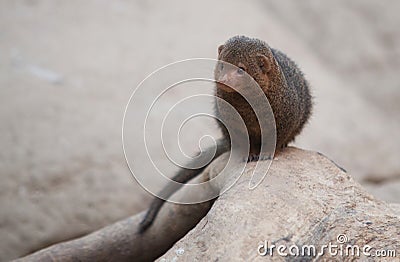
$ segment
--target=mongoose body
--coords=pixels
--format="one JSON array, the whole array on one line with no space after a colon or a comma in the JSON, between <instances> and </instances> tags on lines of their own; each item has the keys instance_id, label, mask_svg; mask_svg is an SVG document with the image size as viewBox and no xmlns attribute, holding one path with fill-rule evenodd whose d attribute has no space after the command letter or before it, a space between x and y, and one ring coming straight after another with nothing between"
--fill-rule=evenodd
<instances>
[{"instance_id":1,"label":"mongoose body","mask_svg":"<svg viewBox=\"0 0 400 262\"><path fill-rule=\"evenodd\" d=\"M218 60L235 65L226 69L217 65L215 72L216 86L215 95L231 104L237 110L244 121L249 136L250 150L248 157L248 161L258 160L260 156L261 138L261 132L259 123L253 109L239 93L229 87L238 83L245 72L251 76L258 84L268 99L273 112L276 126L276 150L278 151L287 146L301 132L311 113L312 104L309 86L302 73L295 63L283 53L270 47L263 41L243 36L234 36L218 48ZM155 198L140 225L139 232L143 233L152 223L165 200ZM214 159L230 149L231 138L226 128L221 124L220 125L224 137L218 142ZM205 167L197 169L181 169L173 180L184 184L199 174ZM216 115L230 122L230 117L221 105L215 104ZM167 185L161 193L165 199L172 195L179 187L172 185Z\"/></svg>"},{"instance_id":2,"label":"mongoose body","mask_svg":"<svg viewBox=\"0 0 400 262\"><path fill-rule=\"evenodd\" d=\"M287 146L301 131L310 116L312 106L310 93L308 84L298 66L283 53L275 49L271 48L263 41L242 36L237 36L230 39L223 45L218 48L218 59L234 65L240 69L229 68L235 70L235 72L222 72L223 70L216 70L215 77L217 81L222 78L229 83L235 84L243 74L240 70L247 72L259 85L267 97L272 109L274 115L276 127L276 146L277 150ZM230 88L225 86L223 82L217 82L216 95L231 104L239 113L244 120L246 125L250 140L250 154L257 155L261 144L260 137L260 127L252 108L241 95ZM224 120L224 112L220 112L221 107L217 104L216 108L217 112ZM221 77L220 74L229 75L229 77ZM226 132L223 136L230 137ZM221 127L224 133L227 130Z\"/></svg>"}]
</instances>

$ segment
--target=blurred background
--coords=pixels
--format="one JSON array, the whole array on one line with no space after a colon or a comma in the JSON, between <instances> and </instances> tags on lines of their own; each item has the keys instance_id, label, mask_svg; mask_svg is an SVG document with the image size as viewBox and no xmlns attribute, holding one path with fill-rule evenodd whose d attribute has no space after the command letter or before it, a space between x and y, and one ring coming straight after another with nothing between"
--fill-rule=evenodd
<instances>
[{"instance_id":1,"label":"blurred background","mask_svg":"<svg viewBox=\"0 0 400 262\"><path fill-rule=\"evenodd\" d=\"M379 1L366 0L350 1L230 1L104 1L60 1L40 0L10 1L2 0L0 4L0 200L0 262L21 256L56 242L80 236L145 209L152 196L142 189L133 178L126 165L122 148L121 131L123 113L132 91L152 71L174 61L196 57L216 58L217 47L233 35L241 34L262 39L284 52L299 64L312 86L315 105L312 120L294 145L303 148L322 152L348 171L378 199L400 203L400 117L400 17L398 13L400 2L395 0Z\"/></svg>"}]
</instances>

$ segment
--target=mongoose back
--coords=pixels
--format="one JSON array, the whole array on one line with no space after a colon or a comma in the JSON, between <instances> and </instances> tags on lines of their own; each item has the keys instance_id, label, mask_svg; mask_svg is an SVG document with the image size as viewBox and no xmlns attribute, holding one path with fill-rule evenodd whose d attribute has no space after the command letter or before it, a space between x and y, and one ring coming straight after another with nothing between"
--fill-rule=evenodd
<instances>
[{"instance_id":1,"label":"mongoose back","mask_svg":"<svg viewBox=\"0 0 400 262\"><path fill-rule=\"evenodd\" d=\"M278 151L287 146L300 133L310 116L312 108L312 99L310 93L309 86L302 73L295 63L283 53L268 46L264 41L243 36L236 36L231 38L218 48L218 59L236 66L226 69L219 64L215 69L216 88L215 95L231 104L237 110L244 121L249 136L250 148L248 161L260 160L261 136L260 126L252 108L240 94L227 85L236 84L246 71L258 84L268 99L273 112L276 126L276 150ZM155 197L139 227L139 233L144 233L153 222L158 212L165 201ZM221 123L220 126L224 137L217 143L217 148L214 159L230 149L230 137L225 127ZM181 169L173 180L182 183L186 183L199 174L205 167L197 169ZM180 187L169 183L161 192L164 197L170 197ZM222 106L215 104L216 115L229 121L229 117Z\"/></svg>"}]
</instances>

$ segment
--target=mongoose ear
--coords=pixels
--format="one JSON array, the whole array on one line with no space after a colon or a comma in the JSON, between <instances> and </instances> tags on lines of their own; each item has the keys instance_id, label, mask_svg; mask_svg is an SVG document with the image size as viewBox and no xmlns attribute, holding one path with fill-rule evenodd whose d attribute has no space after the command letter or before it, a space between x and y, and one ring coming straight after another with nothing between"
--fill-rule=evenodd
<instances>
[{"instance_id":1,"label":"mongoose ear","mask_svg":"<svg viewBox=\"0 0 400 262\"><path fill-rule=\"evenodd\" d=\"M269 58L262 54L257 54L257 62L260 68L264 74L268 73L271 69L271 60L270 62Z\"/></svg>"},{"instance_id":2,"label":"mongoose ear","mask_svg":"<svg viewBox=\"0 0 400 262\"><path fill-rule=\"evenodd\" d=\"M224 45L220 45L218 48L218 54L219 56L224 48Z\"/></svg>"}]
</instances>

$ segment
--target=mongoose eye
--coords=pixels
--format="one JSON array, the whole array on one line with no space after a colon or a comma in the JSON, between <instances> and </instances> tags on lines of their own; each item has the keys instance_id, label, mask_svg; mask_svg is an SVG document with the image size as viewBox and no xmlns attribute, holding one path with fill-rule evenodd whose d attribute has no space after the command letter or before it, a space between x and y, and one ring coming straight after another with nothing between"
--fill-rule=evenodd
<instances>
[{"instance_id":1,"label":"mongoose eye","mask_svg":"<svg viewBox=\"0 0 400 262\"><path fill-rule=\"evenodd\" d=\"M245 71L245 69L241 67L240 66L237 70L237 72L239 75L243 75Z\"/></svg>"}]
</instances>

